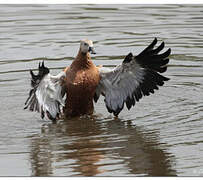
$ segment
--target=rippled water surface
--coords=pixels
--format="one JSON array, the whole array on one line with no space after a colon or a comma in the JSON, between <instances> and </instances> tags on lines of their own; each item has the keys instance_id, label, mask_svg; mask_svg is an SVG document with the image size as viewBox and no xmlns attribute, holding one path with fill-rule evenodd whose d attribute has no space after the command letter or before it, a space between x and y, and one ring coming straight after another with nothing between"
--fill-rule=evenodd
<instances>
[{"instance_id":1,"label":"rippled water surface","mask_svg":"<svg viewBox=\"0 0 203 180\"><path fill-rule=\"evenodd\" d=\"M198 176L203 175L203 5L0 5L0 123L0 176L160 176ZM41 120L39 114L23 110L24 104L27 97L30 84L29 70L37 67L39 60L44 59L47 66L51 68L52 74L56 74L71 63L77 53L80 39L88 38L93 40L97 51L93 58L96 65L115 66L122 62L124 56L131 51L136 55L152 41L154 37L166 42L166 48L172 48L172 53L169 67L165 75L171 79L153 95L143 98L130 112L124 109L117 120L107 112L102 97L95 107L95 114L91 117L74 118L67 121L60 120L56 125L48 121Z\"/></svg>"}]
</instances>

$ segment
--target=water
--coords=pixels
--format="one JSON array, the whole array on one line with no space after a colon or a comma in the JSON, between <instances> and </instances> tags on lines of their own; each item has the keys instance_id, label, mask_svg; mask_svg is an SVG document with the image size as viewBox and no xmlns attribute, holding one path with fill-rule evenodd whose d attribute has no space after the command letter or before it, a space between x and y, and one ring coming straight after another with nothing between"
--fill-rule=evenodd
<instances>
[{"instance_id":1,"label":"water","mask_svg":"<svg viewBox=\"0 0 203 180\"><path fill-rule=\"evenodd\" d=\"M203 50L203 5L0 5L0 126L0 176L160 176L203 176ZM160 40L164 40L167 48L171 47L172 51L169 69L164 75L172 79L153 95L142 99L131 111L123 110L118 119L109 114L106 109L102 97L96 105L95 114L91 117L75 118L65 122L61 120L55 125L48 121L41 120L39 114L23 110L24 103L28 95L29 85L29 69L35 69L40 59L44 59L47 66L51 68L52 74L56 74L69 65L77 53L80 39L86 38L93 39L98 54L93 57L95 65L103 64L107 66L114 66L122 62L123 57L129 52L138 53L156 37Z\"/></svg>"}]
</instances>

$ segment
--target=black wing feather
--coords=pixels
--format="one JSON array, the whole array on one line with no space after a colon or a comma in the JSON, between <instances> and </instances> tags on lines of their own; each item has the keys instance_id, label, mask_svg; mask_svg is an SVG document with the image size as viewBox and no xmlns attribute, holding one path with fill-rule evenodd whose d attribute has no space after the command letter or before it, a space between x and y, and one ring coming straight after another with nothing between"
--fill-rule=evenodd
<instances>
[{"instance_id":1,"label":"black wing feather","mask_svg":"<svg viewBox=\"0 0 203 180\"><path fill-rule=\"evenodd\" d=\"M170 47L166 52L165 52L161 54L157 54L164 48L165 45L163 41L160 46L159 46L155 49L153 49L157 42L157 41L156 37L153 42L144 50L138 55L134 57L139 64L143 67L151 69L157 72L164 73L167 69L166 65L167 65L169 61L168 56L170 55L171 51Z\"/></svg>"}]
</instances>

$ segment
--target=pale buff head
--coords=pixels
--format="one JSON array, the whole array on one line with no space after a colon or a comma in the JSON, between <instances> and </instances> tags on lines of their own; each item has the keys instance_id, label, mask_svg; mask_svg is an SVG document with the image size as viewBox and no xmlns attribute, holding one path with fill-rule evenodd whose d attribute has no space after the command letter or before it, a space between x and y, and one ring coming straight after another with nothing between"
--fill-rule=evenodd
<instances>
[{"instance_id":1,"label":"pale buff head","mask_svg":"<svg viewBox=\"0 0 203 180\"><path fill-rule=\"evenodd\" d=\"M93 54L97 54L96 53L93 46L93 42L91 40L85 39L86 40L81 40L80 44L80 48L81 52L85 54L89 52Z\"/></svg>"}]
</instances>

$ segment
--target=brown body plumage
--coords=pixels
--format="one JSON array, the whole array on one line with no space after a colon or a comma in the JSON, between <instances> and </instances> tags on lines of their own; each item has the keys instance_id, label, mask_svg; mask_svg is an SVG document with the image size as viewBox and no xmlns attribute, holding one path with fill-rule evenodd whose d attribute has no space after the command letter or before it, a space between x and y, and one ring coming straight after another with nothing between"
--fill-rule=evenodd
<instances>
[{"instance_id":1,"label":"brown body plumage","mask_svg":"<svg viewBox=\"0 0 203 180\"><path fill-rule=\"evenodd\" d=\"M69 68L66 68L66 87L67 95L66 102L64 110L64 113L66 117L70 117L82 115L87 114L92 114L94 109L93 102L93 98L98 84L100 79L98 68L94 65L91 59L89 52L85 53L83 53L81 49L80 49L77 56Z\"/></svg>"}]
</instances>

